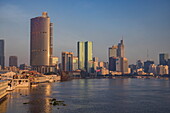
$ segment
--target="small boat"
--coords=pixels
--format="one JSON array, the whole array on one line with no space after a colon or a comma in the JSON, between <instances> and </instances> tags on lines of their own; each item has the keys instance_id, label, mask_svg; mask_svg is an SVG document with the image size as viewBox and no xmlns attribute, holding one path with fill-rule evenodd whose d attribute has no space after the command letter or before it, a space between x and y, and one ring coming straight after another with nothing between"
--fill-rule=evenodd
<instances>
[{"instance_id":1,"label":"small boat","mask_svg":"<svg viewBox=\"0 0 170 113\"><path fill-rule=\"evenodd\" d=\"M6 96L8 94L6 90L8 86L8 81L0 80L0 101L2 101Z\"/></svg>"}]
</instances>

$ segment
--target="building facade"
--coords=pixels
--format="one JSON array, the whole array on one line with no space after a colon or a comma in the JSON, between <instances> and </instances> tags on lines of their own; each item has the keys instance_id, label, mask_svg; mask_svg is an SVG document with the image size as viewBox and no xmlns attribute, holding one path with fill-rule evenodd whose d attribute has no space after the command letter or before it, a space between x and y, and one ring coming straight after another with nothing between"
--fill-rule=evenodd
<instances>
[{"instance_id":1,"label":"building facade","mask_svg":"<svg viewBox=\"0 0 170 113\"><path fill-rule=\"evenodd\" d=\"M154 61L153 61L148 60L144 62L144 72L148 73L149 71L149 66L152 64L154 64Z\"/></svg>"},{"instance_id":2,"label":"building facade","mask_svg":"<svg viewBox=\"0 0 170 113\"><path fill-rule=\"evenodd\" d=\"M162 65L167 65L169 57L168 53L162 53L160 54L159 55L159 64Z\"/></svg>"},{"instance_id":3,"label":"building facade","mask_svg":"<svg viewBox=\"0 0 170 113\"><path fill-rule=\"evenodd\" d=\"M65 71L73 71L73 53L71 52L62 52L62 70Z\"/></svg>"},{"instance_id":4,"label":"building facade","mask_svg":"<svg viewBox=\"0 0 170 113\"><path fill-rule=\"evenodd\" d=\"M108 57L109 55L109 59L111 57L117 57L117 52L118 46L117 45L113 45L113 46L109 48L108 55L109 53Z\"/></svg>"},{"instance_id":5,"label":"building facade","mask_svg":"<svg viewBox=\"0 0 170 113\"><path fill-rule=\"evenodd\" d=\"M118 57L124 57L124 43L122 39L120 43L118 43L117 56Z\"/></svg>"},{"instance_id":6,"label":"building facade","mask_svg":"<svg viewBox=\"0 0 170 113\"><path fill-rule=\"evenodd\" d=\"M91 63L93 60L93 43L91 41L88 41L84 42L78 42L77 45L78 61L79 59L78 65L79 69L84 70L88 72L90 72L93 65L91 65Z\"/></svg>"},{"instance_id":7,"label":"building facade","mask_svg":"<svg viewBox=\"0 0 170 113\"><path fill-rule=\"evenodd\" d=\"M50 58L52 55L52 38L53 34L52 29L53 25L54 24L50 23L50 19L47 14L47 12L43 12L42 15L43 16L36 17L31 19L31 30L30 34L31 38L30 43L30 65L34 67L39 66L50 66Z\"/></svg>"},{"instance_id":8,"label":"building facade","mask_svg":"<svg viewBox=\"0 0 170 113\"><path fill-rule=\"evenodd\" d=\"M2 69L4 69L5 63L5 54L4 49L5 43L4 45L4 40L0 40L0 65Z\"/></svg>"},{"instance_id":9,"label":"building facade","mask_svg":"<svg viewBox=\"0 0 170 113\"><path fill-rule=\"evenodd\" d=\"M17 56L10 56L9 59L9 66L13 66L18 67L18 60Z\"/></svg>"},{"instance_id":10,"label":"building facade","mask_svg":"<svg viewBox=\"0 0 170 113\"><path fill-rule=\"evenodd\" d=\"M74 71L78 69L78 58L79 57L75 56L73 58L73 69Z\"/></svg>"}]
</instances>

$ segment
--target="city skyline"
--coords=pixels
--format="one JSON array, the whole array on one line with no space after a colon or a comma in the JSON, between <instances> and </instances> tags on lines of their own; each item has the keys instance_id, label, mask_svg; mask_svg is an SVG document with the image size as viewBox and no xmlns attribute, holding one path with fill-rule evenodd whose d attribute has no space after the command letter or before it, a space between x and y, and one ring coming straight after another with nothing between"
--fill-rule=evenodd
<instances>
[{"instance_id":1,"label":"city skyline","mask_svg":"<svg viewBox=\"0 0 170 113\"><path fill-rule=\"evenodd\" d=\"M123 35L126 48L125 53L129 61L129 64L135 63L139 59L143 61L147 60L147 48L149 51L149 59L153 59L157 63L159 63L159 53L170 53L169 47L170 37L169 39L170 19L170 10L169 6L170 2L166 0L134 1L135 0L125 1L108 1L106 2L101 0L97 1L96 0L90 1L68 1L65 3L61 2L60 0L51 2L42 2L40 7L37 8L36 5L40 2L36 2L32 5L33 1L28 2L24 0L21 2L13 0L14 1L6 1L2 0L0 6L0 11L1 15L0 20L1 25L0 28L0 39L5 39L5 54L6 60L5 65L9 64L7 58L12 55L17 56L19 60L19 64L24 63L29 64L29 41L30 23L29 19L38 15L43 11L47 11L51 19L54 24L54 56L60 56L62 51L71 51L76 55L76 41L93 41L94 53L93 57L99 57L99 61L108 61L108 47L112 46L121 39ZM61 63L61 57L60 60Z\"/></svg>"}]
</instances>

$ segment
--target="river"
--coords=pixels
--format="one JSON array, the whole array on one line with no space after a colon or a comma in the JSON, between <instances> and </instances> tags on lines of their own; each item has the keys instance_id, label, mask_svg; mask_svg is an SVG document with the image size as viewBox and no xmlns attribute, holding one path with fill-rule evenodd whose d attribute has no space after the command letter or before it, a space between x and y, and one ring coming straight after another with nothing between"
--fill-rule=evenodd
<instances>
[{"instance_id":1,"label":"river","mask_svg":"<svg viewBox=\"0 0 170 113\"><path fill-rule=\"evenodd\" d=\"M30 88L31 89L25 88L18 88L8 94L8 98L0 104L0 113L170 113L170 80L160 79L152 78L154 79L143 79L127 78L125 79L77 79L69 81L64 82L46 83L39 84L38 86ZM50 98L55 98L56 100L63 101L66 106L58 105L55 106L50 104Z\"/></svg>"}]
</instances>

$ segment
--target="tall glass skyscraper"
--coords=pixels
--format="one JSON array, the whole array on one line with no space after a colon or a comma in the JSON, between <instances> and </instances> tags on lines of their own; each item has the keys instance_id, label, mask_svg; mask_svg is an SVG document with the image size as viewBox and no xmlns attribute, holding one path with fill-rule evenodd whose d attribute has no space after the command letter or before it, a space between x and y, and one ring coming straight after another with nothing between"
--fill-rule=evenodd
<instances>
[{"instance_id":1,"label":"tall glass skyscraper","mask_svg":"<svg viewBox=\"0 0 170 113\"><path fill-rule=\"evenodd\" d=\"M88 41L84 42L78 42L77 45L78 50L77 48L78 52L77 50L78 56L78 61L79 59L78 65L79 69L86 70L87 72L91 72L91 70L93 66L92 62L93 58L93 43L91 41Z\"/></svg>"},{"instance_id":2,"label":"tall glass skyscraper","mask_svg":"<svg viewBox=\"0 0 170 113\"><path fill-rule=\"evenodd\" d=\"M5 64L5 60L4 51L4 40L0 40L0 65L2 68L3 69Z\"/></svg>"},{"instance_id":3,"label":"tall glass skyscraper","mask_svg":"<svg viewBox=\"0 0 170 113\"><path fill-rule=\"evenodd\" d=\"M31 19L31 31L30 36L31 34L30 49L30 65L33 66L49 66L50 64L50 58L52 55L52 41L53 35L52 29L53 25L54 24L50 23L50 19L47 14L47 12L43 12L42 15L43 16L36 17Z\"/></svg>"}]
</instances>

